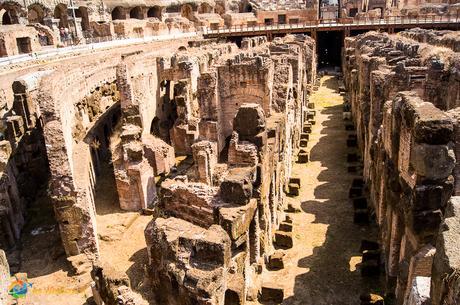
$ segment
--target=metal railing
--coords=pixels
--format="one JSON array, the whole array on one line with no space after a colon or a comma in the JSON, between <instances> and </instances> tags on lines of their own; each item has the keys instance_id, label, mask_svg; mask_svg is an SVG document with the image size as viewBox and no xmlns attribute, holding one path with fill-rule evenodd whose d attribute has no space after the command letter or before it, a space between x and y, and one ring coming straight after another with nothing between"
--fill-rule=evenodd
<instances>
[{"instance_id":1,"label":"metal railing","mask_svg":"<svg viewBox=\"0 0 460 305\"><path fill-rule=\"evenodd\" d=\"M0 58L0 67L38 59L46 59L77 52L88 51L113 47L118 47L127 45L145 43L157 41L164 41L177 39L192 38L198 36L197 32L187 32L183 33L167 34L164 35L148 36L140 38L128 38L120 36L110 37L104 37L84 38L86 43L87 44L79 44L66 46L59 48L55 48L51 46L45 48L37 52L16 55Z\"/></svg>"},{"instance_id":2,"label":"metal railing","mask_svg":"<svg viewBox=\"0 0 460 305\"><path fill-rule=\"evenodd\" d=\"M272 31L304 29L308 30L311 29L332 28L353 27L381 25L386 26L422 25L429 24L454 24L460 22L460 15L442 15L440 16L424 16L420 17L398 16L385 17L381 18L362 17L327 19L313 20L300 23L282 24L277 23L267 24L258 24L244 25L226 26L215 29L211 29L207 28L203 30L203 35L222 34L235 33Z\"/></svg>"}]
</instances>

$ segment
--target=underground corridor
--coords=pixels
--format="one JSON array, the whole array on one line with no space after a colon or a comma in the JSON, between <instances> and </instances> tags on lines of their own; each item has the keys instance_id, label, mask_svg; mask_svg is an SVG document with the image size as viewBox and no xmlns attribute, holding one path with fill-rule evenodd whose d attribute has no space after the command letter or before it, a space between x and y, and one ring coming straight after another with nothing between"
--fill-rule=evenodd
<instances>
[{"instance_id":1,"label":"underground corridor","mask_svg":"<svg viewBox=\"0 0 460 305\"><path fill-rule=\"evenodd\" d=\"M341 67L341 61L344 35L344 31L317 31L317 38L316 42L317 44L318 68L337 67Z\"/></svg>"},{"instance_id":2,"label":"underground corridor","mask_svg":"<svg viewBox=\"0 0 460 305\"><path fill-rule=\"evenodd\" d=\"M445 46L441 55L423 39L433 33L417 29L398 33L343 31L323 31L336 28L324 26L305 34L244 37L221 40L186 39L164 46L148 42L128 48L96 50L85 58L63 58L33 74L9 77L29 85L13 87L13 106L5 116L6 131L0 144L13 150L4 157L8 180L0 180L0 248L7 248L5 258L0 250L0 274L25 273L33 284L27 303L56 305L304 305L352 304L369 305L417 305L405 301L421 287L442 291L440 275L456 280L445 268L438 274L432 268L450 263L435 257L435 252L456 250L459 231L445 233L442 223L460 210L460 198L452 199L458 171L459 81L454 76L460 63L457 52ZM120 7L120 25L126 16L139 20L158 13L141 8L130 11ZM199 7L175 8L175 15L193 16ZM438 31L444 40L454 34ZM439 235L449 243L436 244ZM73 83L64 80L71 73Z\"/></svg>"},{"instance_id":3,"label":"underground corridor","mask_svg":"<svg viewBox=\"0 0 460 305\"><path fill-rule=\"evenodd\" d=\"M378 229L376 225L366 223L360 224L354 223L353 206L348 194L350 186L355 178L359 177L358 173L349 173L347 167L347 155L357 153L357 148L347 146L347 137L352 132L345 130L343 116L344 98L339 93L340 79L329 69L324 71L317 91L313 92L309 101L314 104L317 112L307 148L310 153L310 160L307 165L296 163L293 168L293 176L302 178L299 197L288 197L288 205L292 206L291 211L296 211L291 214L294 240L292 249L285 250L284 269L264 272L262 277L264 286L284 289L284 305L317 304L358 304L360 295L372 293L384 296L384 275L362 276L360 270L362 259L361 245L363 241L377 241Z\"/></svg>"}]
</instances>

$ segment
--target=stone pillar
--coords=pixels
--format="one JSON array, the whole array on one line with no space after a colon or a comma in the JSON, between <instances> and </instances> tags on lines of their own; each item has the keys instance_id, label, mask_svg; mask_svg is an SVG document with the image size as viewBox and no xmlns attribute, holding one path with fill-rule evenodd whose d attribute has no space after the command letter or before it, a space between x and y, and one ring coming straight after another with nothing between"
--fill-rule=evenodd
<instances>
[{"instance_id":1,"label":"stone pillar","mask_svg":"<svg viewBox=\"0 0 460 305\"><path fill-rule=\"evenodd\" d=\"M217 143L213 142L205 141L201 141L192 145L193 156L195 167L196 177L197 181L211 185L213 184L213 179L214 167L217 163L217 158L218 154L217 149Z\"/></svg>"},{"instance_id":2,"label":"stone pillar","mask_svg":"<svg viewBox=\"0 0 460 305\"><path fill-rule=\"evenodd\" d=\"M131 76L128 70L128 64L122 61L117 68L117 84L120 94L123 122L121 137L121 145L118 149L122 150L122 157L114 162L114 166L117 172L115 176L120 203L120 207L125 210L137 211L138 210L153 207L157 200L156 188L154 178L154 170L145 156L144 145L141 140L142 134L142 121L140 115L139 104L134 95L135 95L131 81Z\"/></svg>"},{"instance_id":3,"label":"stone pillar","mask_svg":"<svg viewBox=\"0 0 460 305\"><path fill-rule=\"evenodd\" d=\"M55 210L56 220L58 221L62 240L67 256L77 255L85 252L98 253L99 248L98 244L96 223L95 218L95 212L92 203L89 202L88 197L82 190L78 191L76 190L71 166L62 130L62 123L56 119L45 123L44 130L44 134L49 162L51 176L49 185L50 195Z\"/></svg>"}]
</instances>

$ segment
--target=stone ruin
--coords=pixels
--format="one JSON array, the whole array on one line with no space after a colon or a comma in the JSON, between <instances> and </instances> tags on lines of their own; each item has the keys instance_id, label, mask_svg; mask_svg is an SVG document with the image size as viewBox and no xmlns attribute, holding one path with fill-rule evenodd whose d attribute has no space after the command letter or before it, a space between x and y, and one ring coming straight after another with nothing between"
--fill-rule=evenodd
<instances>
[{"instance_id":1,"label":"stone ruin","mask_svg":"<svg viewBox=\"0 0 460 305\"><path fill-rule=\"evenodd\" d=\"M49 197L54 210L65 252L70 262L79 270L87 266L86 260L93 262L93 297L98 304L144 304L142 298L130 289L129 279L110 265L98 261L100 248L96 220L96 184L110 162L121 210L151 213L155 216L145 229L148 257L146 273L153 287L158 304L245 304L247 300L257 300L261 286L260 274L276 247L291 248L293 243L292 230L281 229L290 225L284 211L287 207L285 200L287 186L299 188L291 179L292 164L296 159L304 124L311 118L307 110L308 96L316 79L315 41L306 35L290 35L270 42L264 37L244 38L240 47L233 43L210 41L191 41L170 54L158 55L155 51L113 52L113 56L95 55L83 62L68 60L61 67L17 76L11 88L4 87L14 98L10 111L5 113L6 123L4 130L2 179L4 188L0 210L2 224L0 238L2 247L15 247L23 230L26 202L41 192L37 181L48 181ZM179 166L175 156L184 156L192 166ZM73 79L72 83L55 81L62 78Z\"/></svg>"},{"instance_id":2,"label":"stone ruin","mask_svg":"<svg viewBox=\"0 0 460 305\"><path fill-rule=\"evenodd\" d=\"M192 127L194 122L191 116L176 124L171 134L173 143L190 143L188 139L194 137L194 144L179 148L193 155L194 165L187 173L164 181L159 194L159 207L168 218L160 217L150 222L145 231L149 258L148 272L152 277L159 304L245 304L245 300L257 300L260 283L260 273L265 264L265 258L274 251L274 235L285 218L284 189L290 177L290 169L305 118L302 113L309 90L308 85L315 76L315 72L306 68L315 66L314 42L305 36L289 36L270 43L260 40L248 39L242 42L249 52L228 55L216 61L208 72L199 76L197 86L199 110L202 116L197 127ZM188 131L183 133L174 132L176 127Z\"/></svg>"},{"instance_id":3,"label":"stone ruin","mask_svg":"<svg viewBox=\"0 0 460 305\"><path fill-rule=\"evenodd\" d=\"M229 305L283 300L283 290L262 285L262 271L284 269L284 253L275 250L293 248L292 219L285 213L296 209L287 204L286 196L298 196L302 178L293 174L293 163L308 163L307 147L315 120L314 104L308 102L310 94L317 89L317 47L314 39L300 34L274 38L271 42L265 37L246 37L237 43L202 39L178 42L166 50L158 50L150 43L63 58L59 62L41 63L39 68L12 69L4 74L0 86L0 110L3 118L0 130L0 248L17 248L26 223L28 205L42 195L44 187L54 213L65 254L76 269L91 266L93 300L98 304L145 304L149 303L132 289L129 275L100 260L100 237L98 233L96 186L108 168L116 190L117 210L153 215L144 232L148 255L143 259L145 278L151 286L157 304L186 305L192 304ZM460 37L458 32L413 29L394 34L371 32L346 38L342 54L343 85L338 89L347 100L343 117L351 133L346 144L356 148L357 153L349 156L350 170L359 173L350 190L355 222L375 222L379 230L378 240L362 242L363 261L360 272L364 275L378 272L383 264L389 292L395 292L396 304L453 305L459 302L460 167L457 162L460 157ZM191 22L204 25L213 19L220 26L226 20L258 21L253 14L232 12L221 18L208 11L206 2L189 9L186 3L162 16L151 16L144 7L135 19L99 25L91 17L92 31L130 37L141 27L156 34L176 29L191 30ZM287 8L294 11L306 5L316 13L317 2L276 2L259 1L252 3L260 18L272 18L268 12ZM39 49L34 29L14 25L1 31L3 41L10 41L9 55L19 53L12 30L30 40L30 48ZM0 280L20 267L0 250ZM382 297L362 297L362 304L381 304ZM123 7L113 19L125 20L132 11ZM60 20L45 19L55 31ZM369 7L381 5L379 1L366 1ZM57 33L48 33L54 45ZM347 10L362 5L356 0ZM142 21L146 15L158 20ZM218 1L212 4L217 8L223 4ZM103 11L106 21L110 11Z\"/></svg>"},{"instance_id":4,"label":"stone ruin","mask_svg":"<svg viewBox=\"0 0 460 305\"><path fill-rule=\"evenodd\" d=\"M458 141L459 74L457 68L460 62L457 47L459 39L458 33L447 31L428 31L415 29L392 35L373 32L346 39L343 55L343 72L356 134L357 144L362 154L362 171L371 204L369 209L379 227L380 233L379 244L385 264L387 280L395 291L398 304L456 304L458 300L458 217L458 152L460 145Z\"/></svg>"}]
</instances>

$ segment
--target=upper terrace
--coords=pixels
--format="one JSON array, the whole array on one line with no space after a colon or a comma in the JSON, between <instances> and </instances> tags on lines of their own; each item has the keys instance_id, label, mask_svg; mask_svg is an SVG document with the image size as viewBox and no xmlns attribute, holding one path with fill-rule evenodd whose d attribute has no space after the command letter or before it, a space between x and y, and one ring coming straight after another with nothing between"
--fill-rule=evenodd
<instances>
[{"instance_id":1,"label":"upper terrace","mask_svg":"<svg viewBox=\"0 0 460 305\"><path fill-rule=\"evenodd\" d=\"M215 1L207 0L191 1L187 0L170 2L160 1L133 2L127 3L114 0L93 3L85 1L59 2L26 0L26 1L6 1L0 0L0 57L28 59L24 54L51 54L69 51L68 46L78 46L71 49L84 49L93 48L95 43L103 43L109 47L113 44L128 44L157 39L152 37L173 37L185 33L201 33L206 37L251 36L256 35L271 35L291 33L312 33L318 31L344 31L346 36L352 30L386 30L390 32L415 27L437 28L444 29L457 27L460 8L457 4L418 3L414 8L410 0L400 1L396 0L388 7L381 7L381 0L343 0L331 10L341 18L329 19L332 14L324 15L328 4L320 0L284 1ZM106 42L115 40L124 42ZM66 49L58 52L57 49Z\"/></svg>"}]
</instances>

